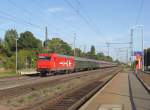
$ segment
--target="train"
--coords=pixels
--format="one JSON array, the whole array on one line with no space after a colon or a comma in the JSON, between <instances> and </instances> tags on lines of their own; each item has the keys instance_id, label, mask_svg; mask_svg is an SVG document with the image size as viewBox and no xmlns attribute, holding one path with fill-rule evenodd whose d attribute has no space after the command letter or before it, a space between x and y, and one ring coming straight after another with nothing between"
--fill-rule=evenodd
<instances>
[{"instance_id":1,"label":"train","mask_svg":"<svg viewBox=\"0 0 150 110\"><path fill-rule=\"evenodd\" d=\"M112 62L102 61L96 60L85 58L70 56L57 54L58 53L46 53L42 54L38 54L38 58L36 66L36 70L42 75L52 74L56 74L61 72L62 73L71 73L81 71L88 70L92 70L102 68L114 67L118 64Z\"/></svg>"}]
</instances>

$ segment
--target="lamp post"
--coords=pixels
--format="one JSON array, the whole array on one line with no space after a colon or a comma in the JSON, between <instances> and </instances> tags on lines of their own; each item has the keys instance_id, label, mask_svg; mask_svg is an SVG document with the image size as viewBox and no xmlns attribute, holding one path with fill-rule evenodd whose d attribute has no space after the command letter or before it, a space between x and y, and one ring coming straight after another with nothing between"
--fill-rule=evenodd
<instances>
[{"instance_id":1,"label":"lamp post","mask_svg":"<svg viewBox=\"0 0 150 110\"><path fill-rule=\"evenodd\" d=\"M17 42L18 44L18 39L16 38L16 75L18 72L17 68L18 70L18 47L17 46L18 46Z\"/></svg>"},{"instance_id":2,"label":"lamp post","mask_svg":"<svg viewBox=\"0 0 150 110\"><path fill-rule=\"evenodd\" d=\"M109 56L109 51L110 43L107 42L106 44L107 46L107 53L108 55L106 56Z\"/></svg>"},{"instance_id":3,"label":"lamp post","mask_svg":"<svg viewBox=\"0 0 150 110\"><path fill-rule=\"evenodd\" d=\"M74 42L73 40L74 44L73 42L74 46L74 56L76 56L76 52L75 47L76 49L75 45L76 47L76 33L74 33Z\"/></svg>"},{"instance_id":4,"label":"lamp post","mask_svg":"<svg viewBox=\"0 0 150 110\"><path fill-rule=\"evenodd\" d=\"M143 52L142 57L143 63L142 61L143 64L142 69L144 72L144 40L143 36L144 38L143 32L144 28L145 27L141 26L141 32L142 36L141 34L142 38L142 50Z\"/></svg>"}]
</instances>

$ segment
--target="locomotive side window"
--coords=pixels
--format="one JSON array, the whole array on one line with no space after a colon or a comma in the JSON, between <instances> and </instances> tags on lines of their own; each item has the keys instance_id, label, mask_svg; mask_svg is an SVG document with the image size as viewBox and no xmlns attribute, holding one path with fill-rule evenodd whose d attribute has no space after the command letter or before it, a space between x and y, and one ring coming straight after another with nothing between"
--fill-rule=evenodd
<instances>
[{"instance_id":1,"label":"locomotive side window","mask_svg":"<svg viewBox=\"0 0 150 110\"><path fill-rule=\"evenodd\" d=\"M39 60L50 60L52 58L45 56L39 56L39 58L38 56Z\"/></svg>"}]
</instances>

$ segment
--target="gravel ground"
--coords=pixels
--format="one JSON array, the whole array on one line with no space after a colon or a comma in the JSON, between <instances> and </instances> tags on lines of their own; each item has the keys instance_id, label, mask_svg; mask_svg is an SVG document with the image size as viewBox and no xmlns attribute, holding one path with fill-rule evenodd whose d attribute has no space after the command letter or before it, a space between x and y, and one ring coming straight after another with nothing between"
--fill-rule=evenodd
<instances>
[{"instance_id":1,"label":"gravel ground","mask_svg":"<svg viewBox=\"0 0 150 110\"><path fill-rule=\"evenodd\" d=\"M29 105L32 104L36 103L43 100L47 98L54 98L52 97L59 94L63 94L61 93L68 91L66 90L74 89L95 79L100 76L103 78L104 78L109 75L111 75L111 73L110 69L107 69L108 71L105 70L105 72L100 70L101 71L96 72L91 75L92 74L88 75L87 75L83 77L77 77L73 79L63 83L58 84L54 86L50 86L45 88L33 91L27 94L22 95L14 98L9 98L11 99L5 100L0 102L0 110L3 106L3 110L7 109L11 110L15 110ZM106 73L107 71L107 75Z\"/></svg>"}]
</instances>

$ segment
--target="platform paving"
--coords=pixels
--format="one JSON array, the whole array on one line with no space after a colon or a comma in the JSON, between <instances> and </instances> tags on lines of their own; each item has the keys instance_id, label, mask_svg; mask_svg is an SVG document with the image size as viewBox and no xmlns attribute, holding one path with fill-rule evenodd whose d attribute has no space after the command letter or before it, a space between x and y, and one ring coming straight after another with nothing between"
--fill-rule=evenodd
<instances>
[{"instance_id":1,"label":"platform paving","mask_svg":"<svg viewBox=\"0 0 150 110\"><path fill-rule=\"evenodd\" d=\"M96 94L86 103L78 110L150 110L150 95L145 89L139 81L135 76L133 73L129 72L123 72L121 73L120 73L115 77L102 89Z\"/></svg>"},{"instance_id":2,"label":"platform paving","mask_svg":"<svg viewBox=\"0 0 150 110\"><path fill-rule=\"evenodd\" d=\"M136 110L150 110L150 94L146 91L144 87L140 82L135 76L134 74L129 74L129 76L131 84L131 89L133 97L133 101L136 108Z\"/></svg>"}]
</instances>

